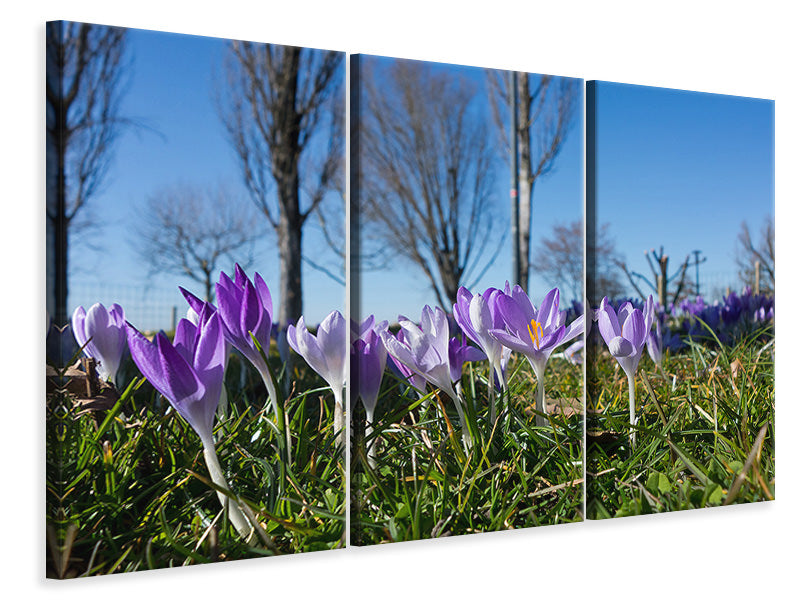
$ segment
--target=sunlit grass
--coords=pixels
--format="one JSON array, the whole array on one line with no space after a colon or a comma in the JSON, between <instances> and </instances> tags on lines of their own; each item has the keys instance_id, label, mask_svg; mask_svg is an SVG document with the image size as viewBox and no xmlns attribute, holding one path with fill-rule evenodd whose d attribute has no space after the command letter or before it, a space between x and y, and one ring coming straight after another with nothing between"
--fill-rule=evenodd
<instances>
[{"instance_id":1,"label":"sunlit grass","mask_svg":"<svg viewBox=\"0 0 800 600\"><path fill-rule=\"evenodd\" d=\"M473 439L472 449L464 451L458 416L444 394L430 393L422 399L396 379L385 376L376 416L374 433L365 442L357 426L352 468L352 544L363 545L530 527L582 520L582 419L579 402L582 395L581 370L562 359L553 359L548 366L546 387L548 399L579 407L575 415L550 414L549 426L535 427L535 379L526 360L518 359L509 364L509 393L498 405L499 418L495 424L489 422L486 379L488 364L466 364L461 384L466 402L466 420ZM377 443L374 466L368 465L364 444ZM356 421L363 423L364 415L360 406L356 408Z\"/></svg>"},{"instance_id":2,"label":"sunlit grass","mask_svg":"<svg viewBox=\"0 0 800 600\"><path fill-rule=\"evenodd\" d=\"M58 393L48 399L51 408L48 424L48 576L71 577L158 568L338 548L344 545L344 465L332 439L332 397L322 381L302 363L295 371L295 390L309 390L292 393L286 403L293 439L292 465L282 464L278 457L277 430L272 413L265 413L266 391L254 371L234 354L226 372L228 411L214 429L218 456L231 488L239 497L246 515L257 524L256 535L246 544L229 523L208 477L198 436L145 381L132 386L111 411L77 416L75 409L57 419L53 410L59 403ZM62 406L71 407L72 398L61 396Z\"/></svg>"},{"instance_id":3,"label":"sunlit grass","mask_svg":"<svg viewBox=\"0 0 800 600\"><path fill-rule=\"evenodd\" d=\"M587 517L597 519L768 500L774 499L775 473L774 438L775 431L774 328L764 327L745 336L732 346L722 345L711 336L701 344L690 341L688 350L664 358L661 371L648 359L642 359L636 379L637 417L635 449L629 445L626 378L606 353L600 353L595 372L587 388L591 401L587 417Z\"/></svg>"}]
</instances>

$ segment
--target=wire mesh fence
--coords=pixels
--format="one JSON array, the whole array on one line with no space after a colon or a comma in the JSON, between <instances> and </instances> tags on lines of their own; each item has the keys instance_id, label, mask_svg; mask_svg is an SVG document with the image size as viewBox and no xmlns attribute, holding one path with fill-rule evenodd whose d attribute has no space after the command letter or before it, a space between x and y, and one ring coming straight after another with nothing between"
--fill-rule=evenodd
<instances>
[{"instance_id":1,"label":"wire mesh fence","mask_svg":"<svg viewBox=\"0 0 800 600\"><path fill-rule=\"evenodd\" d=\"M114 303L119 304L124 310L126 320L142 331L173 330L178 319L186 315L186 303L176 287L164 288L151 286L120 285L92 282L74 282L70 284L68 314L72 314L76 307L81 305L87 308L98 301L107 307Z\"/></svg>"}]
</instances>

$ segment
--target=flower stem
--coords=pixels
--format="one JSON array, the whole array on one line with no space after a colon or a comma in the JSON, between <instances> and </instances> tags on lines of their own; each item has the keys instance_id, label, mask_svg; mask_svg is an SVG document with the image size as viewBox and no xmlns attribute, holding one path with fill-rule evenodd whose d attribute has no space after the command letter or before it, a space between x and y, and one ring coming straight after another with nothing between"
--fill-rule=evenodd
<instances>
[{"instance_id":1,"label":"flower stem","mask_svg":"<svg viewBox=\"0 0 800 600\"><path fill-rule=\"evenodd\" d=\"M287 425L285 412L282 397L278 395L273 379L270 372L262 373L262 379L267 389L269 398L276 417L276 423L280 434L284 437L285 443L285 456L283 457L286 465L290 465L292 460L291 449L291 434Z\"/></svg>"},{"instance_id":2,"label":"flower stem","mask_svg":"<svg viewBox=\"0 0 800 600\"><path fill-rule=\"evenodd\" d=\"M633 429L635 422L635 382L633 374L627 374L629 391L629 402L630 424L631 428L630 433L631 444L632 448L635 447L636 439L635 431Z\"/></svg>"},{"instance_id":3,"label":"flower stem","mask_svg":"<svg viewBox=\"0 0 800 600\"><path fill-rule=\"evenodd\" d=\"M249 540L253 533L253 528L241 510L236 502L231 500L228 496L221 492L217 491L218 498L223 508L227 510L231 522L238 533L245 541ZM221 488L230 491L230 489L225 478L215 450L213 439L203 441L204 457L212 482Z\"/></svg>"},{"instance_id":4,"label":"flower stem","mask_svg":"<svg viewBox=\"0 0 800 600\"><path fill-rule=\"evenodd\" d=\"M461 393L461 384L459 380L456 385L456 396L453 400L457 411L462 429L462 440L466 451L470 450L472 446L472 440L470 435L462 405L463 401Z\"/></svg>"},{"instance_id":5,"label":"flower stem","mask_svg":"<svg viewBox=\"0 0 800 600\"><path fill-rule=\"evenodd\" d=\"M338 449L344 450L345 444L345 438L344 431L345 419L342 398L342 389L332 389L334 396L334 412L333 433L335 437L335 443Z\"/></svg>"},{"instance_id":6,"label":"flower stem","mask_svg":"<svg viewBox=\"0 0 800 600\"><path fill-rule=\"evenodd\" d=\"M536 398L536 410L540 413L544 413L546 410L545 405L544 386L543 381L539 380L537 381ZM537 426L546 426L548 422L545 416L538 414L536 416L536 422Z\"/></svg>"},{"instance_id":7,"label":"flower stem","mask_svg":"<svg viewBox=\"0 0 800 600\"><path fill-rule=\"evenodd\" d=\"M366 441L373 431L373 422L374 414L370 412L367 412L367 416L364 435L365 442L368 446L367 451L367 457L369 466L374 469L378 463L375 459L375 441L377 440Z\"/></svg>"},{"instance_id":8,"label":"flower stem","mask_svg":"<svg viewBox=\"0 0 800 600\"><path fill-rule=\"evenodd\" d=\"M488 382L489 404L489 422L491 427L494 424L496 416L495 391L495 387L491 377L490 376Z\"/></svg>"}]
</instances>

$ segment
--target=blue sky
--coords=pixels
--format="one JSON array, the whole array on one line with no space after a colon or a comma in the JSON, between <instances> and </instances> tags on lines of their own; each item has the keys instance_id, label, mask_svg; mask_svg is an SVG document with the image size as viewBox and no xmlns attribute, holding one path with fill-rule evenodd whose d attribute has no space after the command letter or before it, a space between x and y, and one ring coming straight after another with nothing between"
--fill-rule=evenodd
<instances>
[{"instance_id":1,"label":"blue sky","mask_svg":"<svg viewBox=\"0 0 800 600\"><path fill-rule=\"evenodd\" d=\"M756 231L774 212L773 102L768 101L599 82L598 87L598 215L600 223L610 222L610 233L631 268L648 274L642 251L662 245L671 258L671 272L688 252L699 248L708 261L701 266L701 279L721 285L726 278L735 281L734 242L743 219ZM163 187L185 184L213 187L221 183L248 201L238 165L215 107L214 89L222 79L226 40L137 30L129 30L131 69L120 112L144 125L124 131L115 147L114 161L103 189L87 208L100 227L73 242L69 310L98 301L136 304L140 298L160 307L140 314L144 327L167 327L174 304L182 317L185 303L177 291L178 284L200 293L199 283L172 275L148 276L148 270L131 248L132 228L146 198ZM537 182L534 196L532 250L554 225L583 217L583 114L579 108L553 172ZM363 310L393 321L398 314L418 315L422 306L436 301L424 278L409 264L399 260L388 270L363 275ZM304 266L305 310L308 322L319 322L331 310L344 308L344 288L326 276ZM274 234L263 219L253 220L262 233L257 262L249 271L258 270L277 295L279 270ZM508 170L503 152L498 145L493 194L497 220L509 226ZM496 262L475 287L501 286L510 275L510 244L507 240ZM441 64L441 68L464 73L479 85L477 112L491 122L482 69ZM304 235L304 248L314 255L327 253L311 218ZM535 303L551 286L534 271L531 293Z\"/></svg>"},{"instance_id":2,"label":"blue sky","mask_svg":"<svg viewBox=\"0 0 800 600\"><path fill-rule=\"evenodd\" d=\"M185 314L185 302L176 289L181 285L202 295L202 287L192 280L170 274L148 277L148 267L138 259L132 248L133 228L146 198L161 188L185 184L201 187L215 187L220 183L249 202L237 160L229 143L216 108L215 89L224 79L223 63L227 48L225 40L130 29L127 47L131 64L120 113L142 125L126 129L115 144L114 161L102 190L87 207L92 219L100 227L82 235L84 243L75 236L71 254L69 311L79 304L89 305L95 302L129 304L128 319L144 328L169 326L172 305L178 306L178 318ZM305 267L305 311L309 322L317 322L333 309L344 310L345 288L326 276ZM254 225L261 232L257 260L248 272L258 271L266 279L276 301L279 287L279 269L275 235L264 218L255 214ZM315 219L309 219L304 236L304 248L316 256L327 252L315 230ZM144 311L136 307L140 300L149 305L158 304ZM344 86L344 65L341 72L341 85ZM225 265L224 269L231 273L233 265Z\"/></svg>"},{"instance_id":3,"label":"blue sky","mask_svg":"<svg viewBox=\"0 0 800 600\"><path fill-rule=\"evenodd\" d=\"M736 290L735 240L743 221L747 222L753 235L760 230L766 217L774 219L774 105L773 101L603 82L597 82L597 133L598 155L597 204L598 223L610 223L610 232L630 268L649 277L650 271L643 254L645 250L663 245L666 254L670 256L670 275L689 252L698 249L708 260L700 266L701 292L708 294L729 284Z\"/></svg>"}]
</instances>

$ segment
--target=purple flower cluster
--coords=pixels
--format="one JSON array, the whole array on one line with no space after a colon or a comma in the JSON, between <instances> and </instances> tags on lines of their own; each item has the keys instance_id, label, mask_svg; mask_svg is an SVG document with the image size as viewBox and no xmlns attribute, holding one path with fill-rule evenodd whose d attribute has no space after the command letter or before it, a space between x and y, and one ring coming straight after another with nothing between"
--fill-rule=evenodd
<instances>
[{"instance_id":1,"label":"purple flower cluster","mask_svg":"<svg viewBox=\"0 0 800 600\"><path fill-rule=\"evenodd\" d=\"M482 293L472 293L462 287L458 291L452 314L454 323L450 322L445 312L439 308L423 307L419 326L401 315L398 320L401 329L394 336L385 325L376 328L394 366L420 394L424 394L425 382L430 383L451 398L463 422L463 399L458 391L464 362L488 359L492 373L503 390L506 386L505 366L512 350L523 354L533 367L537 380L537 409L544 414L544 375L546 364L555 349L583 333L584 321L582 314L567 325L567 311L559 310L559 291L555 288L548 293L539 308L535 307L526 293L518 286L511 287L507 282L504 290L489 288ZM494 417L494 386L490 385L490 396L492 403L491 418ZM543 425L545 419L540 415L537 420ZM469 345L468 340L472 341L476 346Z\"/></svg>"}]
</instances>

